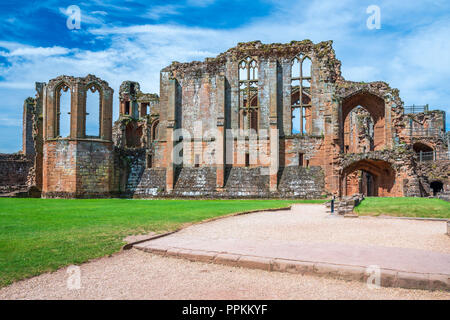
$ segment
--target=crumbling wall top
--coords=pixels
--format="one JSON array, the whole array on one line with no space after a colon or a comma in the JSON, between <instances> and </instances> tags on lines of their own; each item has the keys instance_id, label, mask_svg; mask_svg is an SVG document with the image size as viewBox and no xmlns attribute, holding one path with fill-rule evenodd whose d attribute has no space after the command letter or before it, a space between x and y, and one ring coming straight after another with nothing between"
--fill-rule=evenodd
<instances>
[{"instance_id":1,"label":"crumbling wall top","mask_svg":"<svg viewBox=\"0 0 450 320\"><path fill-rule=\"evenodd\" d=\"M341 78L341 74L340 70L341 62L336 58L334 50L332 46L332 41L325 41L315 44L311 40L295 41L288 43L277 43L265 44L259 41L243 42L239 43L234 47L229 49L225 52L220 54L214 58L206 58L203 62L197 61L186 63L182 63L175 61L170 65L163 69L162 72L169 72L174 77L183 77L187 74L192 75L200 75L205 73L212 74L217 74L224 71L224 66L227 61L236 61L249 56L265 59L271 58L278 59L285 58L292 59L300 53L321 60L323 64L331 68L335 72L334 80Z\"/></svg>"},{"instance_id":2,"label":"crumbling wall top","mask_svg":"<svg viewBox=\"0 0 450 320\"><path fill-rule=\"evenodd\" d=\"M143 93L140 89L140 83L133 81L123 81L120 86L119 93L119 100L132 100L145 103L154 103L159 102L159 95L155 93Z\"/></svg>"},{"instance_id":3,"label":"crumbling wall top","mask_svg":"<svg viewBox=\"0 0 450 320\"><path fill-rule=\"evenodd\" d=\"M102 92L108 91L111 95L114 90L109 86L108 82L99 78L89 73L86 77L76 77L64 75L59 76L56 78L49 80L47 88L51 90L63 83L67 85L68 87L72 88L76 83L81 84L85 86L95 85L101 88ZM36 83L40 85L40 83Z\"/></svg>"},{"instance_id":4,"label":"crumbling wall top","mask_svg":"<svg viewBox=\"0 0 450 320\"><path fill-rule=\"evenodd\" d=\"M398 89L390 87L387 83L382 81L368 82L357 82L345 80L341 78L336 83L336 96L340 99L346 99L360 93L369 93L377 96L382 99L386 102L392 102L399 116L403 114L403 106L404 104L400 97L400 93Z\"/></svg>"}]
</instances>

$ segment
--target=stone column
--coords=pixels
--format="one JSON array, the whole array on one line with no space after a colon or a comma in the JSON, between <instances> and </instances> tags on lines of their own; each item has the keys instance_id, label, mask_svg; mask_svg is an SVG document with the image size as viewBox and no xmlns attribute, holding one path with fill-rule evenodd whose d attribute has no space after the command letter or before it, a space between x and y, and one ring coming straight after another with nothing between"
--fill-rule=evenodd
<instances>
[{"instance_id":1,"label":"stone column","mask_svg":"<svg viewBox=\"0 0 450 320\"><path fill-rule=\"evenodd\" d=\"M85 138L85 129L86 97L86 91L83 85L78 81L72 86L71 97L71 118L70 138L74 139L79 138Z\"/></svg>"},{"instance_id":2,"label":"stone column","mask_svg":"<svg viewBox=\"0 0 450 320\"><path fill-rule=\"evenodd\" d=\"M112 141L112 116L113 92L115 92L111 89L109 90L105 90L102 92L101 101L102 106L101 107L100 124L101 122L101 133L100 138L108 141Z\"/></svg>"},{"instance_id":3,"label":"stone column","mask_svg":"<svg viewBox=\"0 0 450 320\"><path fill-rule=\"evenodd\" d=\"M269 107L270 137L270 166L269 171L270 179L269 188L271 192L277 191L278 178L279 162L279 144L278 121L277 109L278 97L278 88L277 65L277 60L269 60L268 65L269 98Z\"/></svg>"},{"instance_id":4,"label":"stone column","mask_svg":"<svg viewBox=\"0 0 450 320\"><path fill-rule=\"evenodd\" d=\"M43 109L43 105L45 100L45 94L46 90L44 90L46 84L42 83L36 82L35 86L36 88L35 111L35 116L38 118L34 120L37 122L37 134L35 144L35 150L36 154L35 163L35 179L36 187L40 190L42 190L43 158L43 145L45 136L43 132L45 127L43 121L41 117L44 116Z\"/></svg>"},{"instance_id":5,"label":"stone column","mask_svg":"<svg viewBox=\"0 0 450 320\"><path fill-rule=\"evenodd\" d=\"M24 101L23 110L22 145L22 152L27 156L33 157L35 154L35 149L33 137L33 122L34 118L33 115L35 107L36 101L32 98L28 98Z\"/></svg>"},{"instance_id":6,"label":"stone column","mask_svg":"<svg viewBox=\"0 0 450 320\"><path fill-rule=\"evenodd\" d=\"M225 163L225 154L226 150L225 141L225 78L222 74L216 77L217 95L217 102L218 106L217 113L218 111L217 120L216 155L216 188L220 189L224 187Z\"/></svg>"},{"instance_id":7,"label":"stone column","mask_svg":"<svg viewBox=\"0 0 450 320\"><path fill-rule=\"evenodd\" d=\"M385 143L386 147L391 148L393 147L393 136L392 117L392 104L394 104L394 102L389 101L385 99Z\"/></svg>"},{"instance_id":8,"label":"stone column","mask_svg":"<svg viewBox=\"0 0 450 320\"><path fill-rule=\"evenodd\" d=\"M43 100L45 104L44 113L44 134L45 140L52 139L56 137L56 130L57 114L56 109L57 99L57 94L54 89L55 88L48 89L48 86L45 86Z\"/></svg>"},{"instance_id":9,"label":"stone column","mask_svg":"<svg viewBox=\"0 0 450 320\"><path fill-rule=\"evenodd\" d=\"M174 146L174 141L173 141L176 116L175 112L176 108L176 80L173 79L168 81L168 88L167 92L168 96L167 111L167 128L166 159L167 163L166 174L166 191L169 193L173 192L175 171L174 162L174 156L173 152Z\"/></svg>"}]
</instances>

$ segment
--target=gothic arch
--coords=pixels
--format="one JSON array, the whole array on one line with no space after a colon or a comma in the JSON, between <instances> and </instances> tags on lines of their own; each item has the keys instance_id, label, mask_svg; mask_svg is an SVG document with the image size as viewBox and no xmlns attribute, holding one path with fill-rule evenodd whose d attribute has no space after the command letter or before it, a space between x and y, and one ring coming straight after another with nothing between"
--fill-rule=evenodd
<instances>
[{"instance_id":1,"label":"gothic arch","mask_svg":"<svg viewBox=\"0 0 450 320\"><path fill-rule=\"evenodd\" d=\"M340 123L341 123L342 143L342 150L344 150L343 139L343 129L346 120L352 110L359 106L363 107L371 116L374 123L374 150L381 150L386 144L386 136L385 129L386 131L385 120L385 100L378 95L366 90L359 90L348 95L342 99L342 117Z\"/></svg>"},{"instance_id":2,"label":"gothic arch","mask_svg":"<svg viewBox=\"0 0 450 320\"><path fill-rule=\"evenodd\" d=\"M62 136L62 132L61 125L62 121L68 122L65 124L69 126L68 135L66 136L70 137L71 133L71 119L72 91L72 87L68 82L64 81L59 81L54 87L54 96L55 102L53 108L54 116L55 114L54 121L54 127L53 138L57 138ZM68 92L69 98L69 106L68 115L63 116L65 112L61 111L61 98L62 92ZM64 119L67 117L69 119Z\"/></svg>"},{"instance_id":3,"label":"gothic arch","mask_svg":"<svg viewBox=\"0 0 450 320\"><path fill-rule=\"evenodd\" d=\"M102 128L102 111L103 91L101 85L94 81L88 83L85 87L85 91L86 103L84 113L84 135L86 136L98 138L101 136ZM89 123L88 117L93 115L90 113L93 111L89 110L88 101L88 97L89 91L92 93L98 92L98 99L99 97L97 113L98 111L97 127L96 125L97 130L97 134L93 135L87 135L88 128L87 127Z\"/></svg>"},{"instance_id":4,"label":"gothic arch","mask_svg":"<svg viewBox=\"0 0 450 320\"><path fill-rule=\"evenodd\" d=\"M344 168L341 173L340 180L340 196L347 196L356 193L363 193L370 196L390 196L395 183L395 178L396 174L395 171L389 162L383 160L369 159L365 159L356 161ZM372 180L370 187L369 185L368 180L364 181L369 175ZM360 172L360 176L353 174Z\"/></svg>"}]
</instances>

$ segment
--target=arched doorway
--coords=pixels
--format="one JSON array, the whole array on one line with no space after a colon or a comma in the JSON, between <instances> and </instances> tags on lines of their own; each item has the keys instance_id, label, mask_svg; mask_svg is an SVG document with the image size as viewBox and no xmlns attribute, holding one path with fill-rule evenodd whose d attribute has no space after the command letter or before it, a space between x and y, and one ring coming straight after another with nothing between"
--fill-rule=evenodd
<instances>
[{"instance_id":1,"label":"arched doorway","mask_svg":"<svg viewBox=\"0 0 450 320\"><path fill-rule=\"evenodd\" d=\"M374 149L374 120L368 111L363 106L357 106L351 110L344 121L344 153L363 153L375 150Z\"/></svg>"},{"instance_id":2,"label":"arched doorway","mask_svg":"<svg viewBox=\"0 0 450 320\"><path fill-rule=\"evenodd\" d=\"M426 144L421 142L417 142L413 144L413 149L416 153L423 152L432 152L433 150L433 148Z\"/></svg>"},{"instance_id":3,"label":"arched doorway","mask_svg":"<svg viewBox=\"0 0 450 320\"><path fill-rule=\"evenodd\" d=\"M426 161L433 160L434 156L434 152L433 154L434 149L430 146L424 143L420 142L417 142L413 144L413 149L414 151L418 156L421 162L422 161Z\"/></svg>"},{"instance_id":4,"label":"arched doorway","mask_svg":"<svg viewBox=\"0 0 450 320\"><path fill-rule=\"evenodd\" d=\"M350 122L350 113L354 110L358 112L363 117L367 119L367 114L370 115L370 120L367 124L369 127L373 125L372 133L368 132L373 140L369 145L366 151L379 150L383 148L386 143L385 134L385 103L383 99L376 95L366 91L360 91L343 99L342 104L342 118L341 122L342 142L341 147L343 152L346 152L345 137L345 124ZM348 150L350 153L350 144ZM359 153L363 151L355 151Z\"/></svg>"},{"instance_id":5,"label":"arched doorway","mask_svg":"<svg viewBox=\"0 0 450 320\"><path fill-rule=\"evenodd\" d=\"M349 196L360 192L366 196L393 196L392 191L395 181L395 171L388 162L380 160L374 160L365 159L356 162L343 169L340 181L340 196Z\"/></svg>"},{"instance_id":6,"label":"arched doorway","mask_svg":"<svg viewBox=\"0 0 450 320\"><path fill-rule=\"evenodd\" d=\"M443 183L440 181L432 181L430 184L430 189L432 190L433 194L433 196L435 196L439 193L443 191Z\"/></svg>"}]
</instances>

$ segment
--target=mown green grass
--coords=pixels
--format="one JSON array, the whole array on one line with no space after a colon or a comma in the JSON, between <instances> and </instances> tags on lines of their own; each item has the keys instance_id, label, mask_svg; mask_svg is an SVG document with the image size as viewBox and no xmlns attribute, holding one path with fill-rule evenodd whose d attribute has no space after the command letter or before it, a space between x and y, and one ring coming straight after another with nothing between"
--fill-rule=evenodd
<instances>
[{"instance_id":1,"label":"mown green grass","mask_svg":"<svg viewBox=\"0 0 450 320\"><path fill-rule=\"evenodd\" d=\"M324 200L297 201L277 200L136 200L114 199L73 200L59 199L22 199L0 198L0 287L7 285L16 280L55 270L63 266L80 263L116 252L124 245L123 238L131 234L140 234L152 231L159 232L175 230L186 223L191 223L218 216L252 210L286 207L295 202L322 203Z\"/></svg>"},{"instance_id":2,"label":"mown green grass","mask_svg":"<svg viewBox=\"0 0 450 320\"><path fill-rule=\"evenodd\" d=\"M432 198L415 198L411 197L395 198L384 198L376 197L370 198L370 197L363 200L354 210L360 215L375 215L373 216L383 215L407 217L441 218L450 219L450 204L443 200Z\"/></svg>"}]
</instances>

